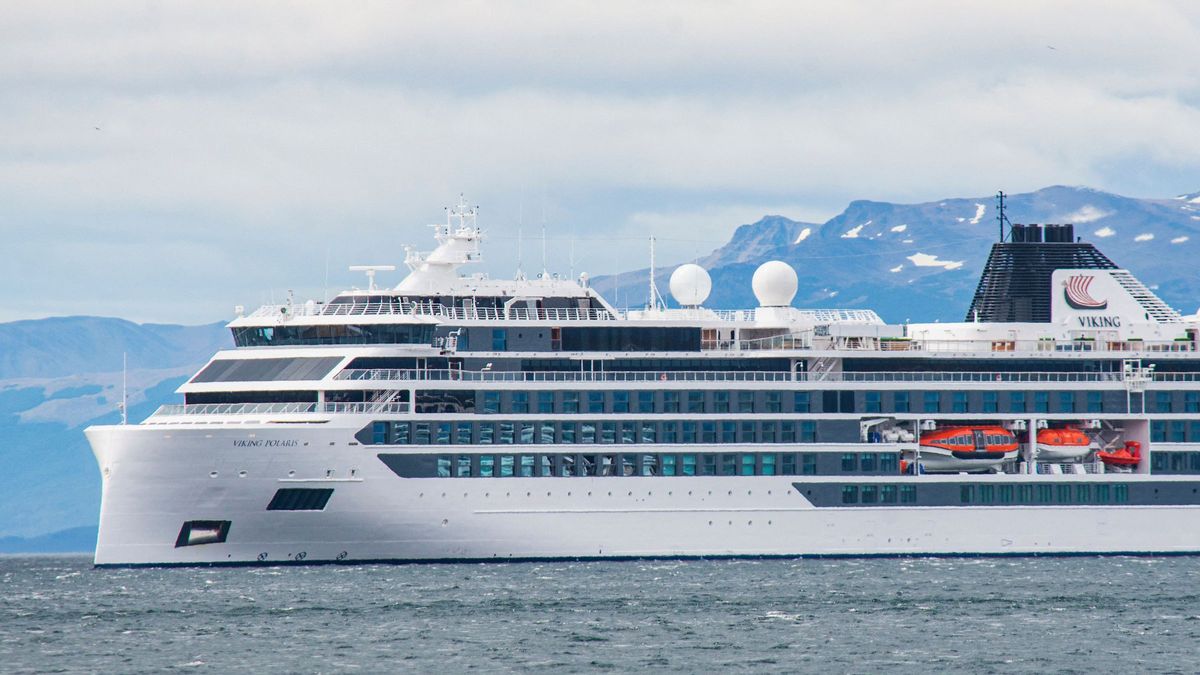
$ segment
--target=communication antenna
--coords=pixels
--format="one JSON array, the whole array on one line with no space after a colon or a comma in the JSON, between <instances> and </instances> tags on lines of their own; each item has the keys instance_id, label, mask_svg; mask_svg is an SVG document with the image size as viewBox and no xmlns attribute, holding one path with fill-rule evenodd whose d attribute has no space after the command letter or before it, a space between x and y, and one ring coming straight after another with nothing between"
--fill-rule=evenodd
<instances>
[{"instance_id":1,"label":"communication antenna","mask_svg":"<svg viewBox=\"0 0 1200 675\"><path fill-rule=\"evenodd\" d=\"M1000 241L1002 244L1005 239L1005 232L1004 228L1007 223L1011 232L1012 226L1005 213L1005 199L1006 195L1002 191L998 191L997 196L997 219L999 227Z\"/></svg>"},{"instance_id":2,"label":"communication antenna","mask_svg":"<svg viewBox=\"0 0 1200 675\"><path fill-rule=\"evenodd\" d=\"M523 228L519 226L518 231L518 252L517 269L515 277L516 280L524 280L525 276L523 270Z\"/></svg>"},{"instance_id":3,"label":"communication antenna","mask_svg":"<svg viewBox=\"0 0 1200 675\"><path fill-rule=\"evenodd\" d=\"M656 237L652 236L649 238L650 244L649 290L649 300L648 304L650 309L658 310L664 308L665 304L656 285L655 245L656 241Z\"/></svg>"},{"instance_id":4,"label":"communication antenna","mask_svg":"<svg viewBox=\"0 0 1200 675\"><path fill-rule=\"evenodd\" d=\"M122 388L120 408L121 416L121 425L126 425L128 420L127 409L127 352L123 352L122 377Z\"/></svg>"},{"instance_id":5,"label":"communication antenna","mask_svg":"<svg viewBox=\"0 0 1200 675\"><path fill-rule=\"evenodd\" d=\"M349 267L349 271L356 271L365 272L368 280L368 291L372 292L376 290L375 281L375 276L377 271L395 271L396 265L355 265Z\"/></svg>"}]
</instances>

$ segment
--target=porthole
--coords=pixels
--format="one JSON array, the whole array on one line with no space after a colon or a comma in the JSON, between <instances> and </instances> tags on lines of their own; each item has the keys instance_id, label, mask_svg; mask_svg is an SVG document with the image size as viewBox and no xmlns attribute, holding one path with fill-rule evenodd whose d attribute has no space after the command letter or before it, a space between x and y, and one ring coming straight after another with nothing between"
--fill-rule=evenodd
<instances>
[{"instance_id":1,"label":"porthole","mask_svg":"<svg viewBox=\"0 0 1200 675\"><path fill-rule=\"evenodd\" d=\"M241 469L238 473L239 478L245 478L247 475L247 471Z\"/></svg>"},{"instance_id":2,"label":"porthole","mask_svg":"<svg viewBox=\"0 0 1200 675\"><path fill-rule=\"evenodd\" d=\"M211 479L212 478L217 478L218 476L218 472L216 471L211 471L209 475Z\"/></svg>"}]
</instances>

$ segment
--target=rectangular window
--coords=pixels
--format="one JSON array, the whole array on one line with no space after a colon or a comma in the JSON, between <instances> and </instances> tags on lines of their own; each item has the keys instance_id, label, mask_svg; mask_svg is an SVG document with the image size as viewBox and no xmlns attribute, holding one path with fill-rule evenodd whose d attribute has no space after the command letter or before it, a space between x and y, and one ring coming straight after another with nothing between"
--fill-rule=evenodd
<instances>
[{"instance_id":1,"label":"rectangular window","mask_svg":"<svg viewBox=\"0 0 1200 675\"><path fill-rule=\"evenodd\" d=\"M510 422L501 422L499 425L498 444L514 444L514 423Z\"/></svg>"},{"instance_id":2,"label":"rectangular window","mask_svg":"<svg viewBox=\"0 0 1200 675\"><path fill-rule=\"evenodd\" d=\"M480 475L482 477L494 477L494 455L481 455L479 459Z\"/></svg>"},{"instance_id":3,"label":"rectangular window","mask_svg":"<svg viewBox=\"0 0 1200 675\"><path fill-rule=\"evenodd\" d=\"M1082 504L1090 503L1091 499L1091 490L1090 485L1076 485L1076 502Z\"/></svg>"},{"instance_id":4,"label":"rectangular window","mask_svg":"<svg viewBox=\"0 0 1200 675\"><path fill-rule=\"evenodd\" d=\"M728 391L715 391L713 394L713 413L730 413L730 399Z\"/></svg>"},{"instance_id":5,"label":"rectangular window","mask_svg":"<svg viewBox=\"0 0 1200 675\"><path fill-rule=\"evenodd\" d=\"M749 453L744 453L740 455L740 470L739 475L744 476L751 476L755 475L756 463L756 455Z\"/></svg>"},{"instance_id":6,"label":"rectangular window","mask_svg":"<svg viewBox=\"0 0 1200 675\"><path fill-rule=\"evenodd\" d=\"M640 476L653 476L658 475L658 456L653 454L644 454L640 456L641 460L640 465Z\"/></svg>"},{"instance_id":7,"label":"rectangular window","mask_svg":"<svg viewBox=\"0 0 1200 675\"><path fill-rule=\"evenodd\" d=\"M777 442L777 423L774 421L763 421L761 424L761 429L760 442L767 443L773 443Z\"/></svg>"},{"instance_id":8,"label":"rectangular window","mask_svg":"<svg viewBox=\"0 0 1200 675\"><path fill-rule=\"evenodd\" d=\"M815 421L802 421L800 424L800 442L805 443L815 443L817 439L816 426Z\"/></svg>"},{"instance_id":9,"label":"rectangular window","mask_svg":"<svg viewBox=\"0 0 1200 675\"><path fill-rule=\"evenodd\" d=\"M612 410L613 413L626 413L630 412L630 393L627 391L615 391L611 393L613 397Z\"/></svg>"},{"instance_id":10,"label":"rectangular window","mask_svg":"<svg viewBox=\"0 0 1200 675\"><path fill-rule=\"evenodd\" d=\"M795 392L794 397L794 412L799 413L809 413L811 409L811 397L810 392L804 391L806 392Z\"/></svg>"},{"instance_id":11,"label":"rectangular window","mask_svg":"<svg viewBox=\"0 0 1200 675\"><path fill-rule=\"evenodd\" d=\"M697 414L704 413L705 391L689 391L687 394L687 413L692 414Z\"/></svg>"},{"instance_id":12,"label":"rectangular window","mask_svg":"<svg viewBox=\"0 0 1200 675\"><path fill-rule=\"evenodd\" d=\"M770 413L782 413L782 393L778 391L769 391L764 394L765 412Z\"/></svg>"},{"instance_id":13,"label":"rectangular window","mask_svg":"<svg viewBox=\"0 0 1200 675\"><path fill-rule=\"evenodd\" d=\"M957 391L953 392L952 401L952 411L955 413L968 413L968 393Z\"/></svg>"},{"instance_id":14,"label":"rectangular window","mask_svg":"<svg viewBox=\"0 0 1200 675\"><path fill-rule=\"evenodd\" d=\"M391 431L392 435L391 444L408 444L410 440L410 433L411 425L407 422L393 422L391 426Z\"/></svg>"},{"instance_id":15,"label":"rectangular window","mask_svg":"<svg viewBox=\"0 0 1200 675\"><path fill-rule=\"evenodd\" d=\"M927 413L936 413L940 411L940 392L932 391L928 391L923 394L924 405L922 410Z\"/></svg>"},{"instance_id":16,"label":"rectangular window","mask_svg":"<svg viewBox=\"0 0 1200 675\"><path fill-rule=\"evenodd\" d=\"M717 475L716 471L717 467L717 456L713 454L700 455L702 462L700 467L701 475L710 476Z\"/></svg>"},{"instance_id":17,"label":"rectangular window","mask_svg":"<svg viewBox=\"0 0 1200 675\"><path fill-rule=\"evenodd\" d=\"M531 455L522 455L519 460L520 464L519 474L523 477L530 477L534 476L535 462L535 456Z\"/></svg>"},{"instance_id":18,"label":"rectangular window","mask_svg":"<svg viewBox=\"0 0 1200 675\"><path fill-rule=\"evenodd\" d=\"M677 457L674 455L662 455L660 459L662 468L662 476L676 476L676 461Z\"/></svg>"},{"instance_id":19,"label":"rectangular window","mask_svg":"<svg viewBox=\"0 0 1200 675\"><path fill-rule=\"evenodd\" d=\"M1049 392L1040 391L1038 392L1034 392L1034 412L1043 413L1049 413Z\"/></svg>"},{"instance_id":20,"label":"rectangular window","mask_svg":"<svg viewBox=\"0 0 1200 675\"><path fill-rule=\"evenodd\" d=\"M1002 504L1010 504L1013 500L1014 490L1012 485L1002 485L998 487L999 502Z\"/></svg>"},{"instance_id":21,"label":"rectangular window","mask_svg":"<svg viewBox=\"0 0 1200 675\"><path fill-rule=\"evenodd\" d=\"M437 477L451 477L451 466L452 462L450 456L439 456L437 459L437 468L436 473Z\"/></svg>"},{"instance_id":22,"label":"rectangular window","mask_svg":"<svg viewBox=\"0 0 1200 675\"><path fill-rule=\"evenodd\" d=\"M876 391L868 391L864 393L864 412L869 413L878 413L882 412L882 392Z\"/></svg>"},{"instance_id":23,"label":"rectangular window","mask_svg":"<svg viewBox=\"0 0 1200 675\"><path fill-rule=\"evenodd\" d=\"M651 414L655 412L654 401L654 391L639 391L637 394L637 407L638 413L645 414Z\"/></svg>"},{"instance_id":24,"label":"rectangular window","mask_svg":"<svg viewBox=\"0 0 1200 675\"><path fill-rule=\"evenodd\" d=\"M995 502L995 486L991 485L980 485L979 490L980 502L988 504Z\"/></svg>"},{"instance_id":25,"label":"rectangular window","mask_svg":"<svg viewBox=\"0 0 1200 675\"><path fill-rule=\"evenodd\" d=\"M1093 391L1089 391L1087 394L1087 413L1099 413L1104 412L1103 407L1103 392Z\"/></svg>"},{"instance_id":26,"label":"rectangular window","mask_svg":"<svg viewBox=\"0 0 1200 675\"><path fill-rule=\"evenodd\" d=\"M456 477L470 477L472 474L472 463L470 455L458 455L456 465Z\"/></svg>"},{"instance_id":27,"label":"rectangular window","mask_svg":"<svg viewBox=\"0 0 1200 675\"><path fill-rule=\"evenodd\" d=\"M663 411L666 413L679 413L680 409L679 392L675 391L665 391L663 394Z\"/></svg>"},{"instance_id":28,"label":"rectangular window","mask_svg":"<svg viewBox=\"0 0 1200 675\"><path fill-rule=\"evenodd\" d=\"M894 453L879 453L879 469L880 473L897 473L899 469L899 455Z\"/></svg>"},{"instance_id":29,"label":"rectangular window","mask_svg":"<svg viewBox=\"0 0 1200 675\"><path fill-rule=\"evenodd\" d=\"M874 473L876 465L876 453L860 453L859 458L860 462L860 471L864 473Z\"/></svg>"},{"instance_id":30,"label":"rectangular window","mask_svg":"<svg viewBox=\"0 0 1200 675\"><path fill-rule=\"evenodd\" d=\"M906 413L910 412L910 392L898 392L900 391L894 393L893 397L894 403L894 410L898 413Z\"/></svg>"},{"instance_id":31,"label":"rectangular window","mask_svg":"<svg viewBox=\"0 0 1200 675\"><path fill-rule=\"evenodd\" d=\"M917 503L917 487L914 485L902 485L900 488L900 503Z\"/></svg>"},{"instance_id":32,"label":"rectangular window","mask_svg":"<svg viewBox=\"0 0 1200 675\"><path fill-rule=\"evenodd\" d=\"M1098 503L1105 504L1111 502L1111 495L1110 486L1106 484L1098 484L1095 491L1096 501Z\"/></svg>"},{"instance_id":33,"label":"rectangular window","mask_svg":"<svg viewBox=\"0 0 1200 675\"><path fill-rule=\"evenodd\" d=\"M520 432L518 437L521 444L532 444L536 442L535 437L536 427L536 423L519 423Z\"/></svg>"},{"instance_id":34,"label":"rectangular window","mask_svg":"<svg viewBox=\"0 0 1200 675\"><path fill-rule=\"evenodd\" d=\"M1057 501L1063 504L1067 504L1071 503L1071 485L1058 485L1056 490L1057 494Z\"/></svg>"},{"instance_id":35,"label":"rectangular window","mask_svg":"<svg viewBox=\"0 0 1200 675\"><path fill-rule=\"evenodd\" d=\"M500 412L500 392L490 391L484 393L483 391L481 413L496 414Z\"/></svg>"},{"instance_id":36,"label":"rectangular window","mask_svg":"<svg viewBox=\"0 0 1200 675\"><path fill-rule=\"evenodd\" d=\"M1026 412L1026 396L1025 392L1011 392L1009 396L1010 401L1009 412L1022 413Z\"/></svg>"},{"instance_id":37,"label":"rectangular window","mask_svg":"<svg viewBox=\"0 0 1200 675\"><path fill-rule=\"evenodd\" d=\"M726 443L733 443L737 442L736 429L736 422L727 420L720 422L721 437L719 442Z\"/></svg>"},{"instance_id":38,"label":"rectangular window","mask_svg":"<svg viewBox=\"0 0 1200 675\"><path fill-rule=\"evenodd\" d=\"M861 502L865 504L872 504L877 502L877 486L873 485L863 485L860 490Z\"/></svg>"},{"instance_id":39,"label":"rectangular window","mask_svg":"<svg viewBox=\"0 0 1200 675\"><path fill-rule=\"evenodd\" d=\"M507 329L492 329L492 351L507 351Z\"/></svg>"},{"instance_id":40,"label":"rectangular window","mask_svg":"<svg viewBox=\"0 0 1200 675\"><path fill-rule=\"evenodd\" d=\"M685 454L680 457L680 463L681 475L688 476L693 476L697 475L697 456L693 454Z\"/></svg>"},{"instance_id":41,"label":"rectangular window","mask_svg":"<svg viewBox=\"0 0 1200 675\"><path fill-rule=\"evenodd\" d=\"M473 443L472 426L470 422L459 422L456 427L455 438L455 444L468 445Z\"/></svg>"},{"instance_id":42,"label":"rectangular window","mask_svg":"<svg viewBox=\"0 0 1200 675\"><path fill-rule=\"evenodd\" d=\"M619 475L622 476L632 476L637 475L637 469L636 464L637 456L625 454L620 456L621 465Z\"/></svg>"},{"instance_id":43,"label":"rectangular window","mask_svg":"<svg viewBox=\"0 0 1200 675\"><path fill-rule=\"evenodd\" d=\"M1166 391L1155 392L1155 411L1159 413L1172 413L1172 392Z\"/></svg>"},{"instance_id":44,"label":"rectangular window","mask_svg":"<svg viewBox=\"0 0 1200 675\"><path fill-rule=\"evenodd\" d=\"M544 421L540 423L540 428L539 437L537 442L544 444L555 444L555 423L548 421Z\"/></svg>"},{"instance_id":45,"label":"rectangular window","mask_svg":"<svg viewBox=\"0 0 1200 675\"><path fill-rule=\"evenodd\" d=\"M776 467L777 455L773 453L766 453L761 456L761 475L768 476L776 475Z\"/></svg>"},{"instance_id":46,"label":"rectangular window","mask_svg":"<svg viewBox=\"0 0 1200 675\"><path fill-rule=\"evenodd\" d=\"M495 427L494 423L481 423L479 426L479 444L493 444L494 442Z\"/></svg>"},{"instance_id":47,"label":"rectangular window","mask_svg":"<svg viewBox=\"0 0 1200 675\"><path fill-rule=\"evenodd\" d=\"M847 504L853 504L858 502L858 490L857 486L851 485L844 485L842 488L842 503Z\"/></svg>"},{"instance_id":48,"label":"rectangular window","mask_svg":"<svg viewBox=\"0 0 1200 675\"><path fill-rule=\"evenodd\" d=\"M1047 485L1037 485L1037 499L1038 503L1047 504L1053 502L1053 486Z\"/></svg>"},{"instance_id":49,"label":"rectangular window","mask_svg":"<svg viewBox=\"0 0 1200 675\"><path fill-rule=\"evenodd\" d=\"M413 442L416 444L429 444L431 439L430 424L428 423L415 423L413 426Z\"/></svg>"},{"instance_id":50,"label":"rectangular window","mask_svg":"<svg viewBox=\"0 0 1200 675\"><path fill-rule=\"evenodd\" d=\"M438 423L436 427L437 430L435 439L437 444L450 444L451 442L452 423L446 422Z\"/></svg>"},{"instance_id":51,"label":"rectangular window","mask_svg":"<svg viewBox=\"0 0 1200 675\"><path fill-rule=\"evenodd\" d=\"M654 422L644 421L641 424L640 442L644 444L652 444L656 443L656 426Z\"/></svg>"},{"instance_id":52,"label":"rectangular window","mask_svg":"<svg viewBox=\"0 0 1200 675\"><path fill-rule=\"evenodd\" d=\"M715 444L717 441L717 427L715 422L711 421L703 421L701 424L701 431L700 442L707 444Z\"/></svg>"},{"instance_id":53,"label":"rectangular window","mask_svg":"<svg viewBox=\"0 0 1200 675\"><path fill-rule=\"evenodd\" d=\"M529 410L529 399L528 392L521 391L517 391L511 393L511 409L513 414L528 414Z\"/></svg>"},{"instance_id":54,"label":"rectangular window","mask_svg":"<svg viewBox=\"0 0 1200 675\"><path fill-rule=\"evenodd\" d=\"M1185 392L1185 412L1190 413L1200 413L1200 392L1193 391Z\"/></svg>"},{"instance_id":55,"label":"rectangular window","mask_svg":"<svg viewBox=\"0 0 1200 675\"><path fill-rule=\"evenodd\" d=\"M998 413L999 404L998 406L999 393L994 391L987 391L982 393L982 408L981 412L986 413Z\"/></svg>"},{"instance_id":56,"label":"rectangular window","mask_svg":"<svg viewBox=\"0 0 1200 675\"><path fill-rule=\"evenodd\" d=\"M721 475L726 476L732 476L737 475L737 455L731 454L721 454Z\"/></svg>"},{"instance_id":57,"label":"rectangular window","mask_svg":"<svg viewBox=\"0 0 1200 675\"><path fill-rule=\"evenodd\" d=\"M372 444L387 444L387 437L390 423L382 421L375 421L372 426Z\"/></svg>"},{"instance_id":58,"label":"rectangular window","mask_svg":"<svg viewBox=\"0 0 1200 675\"><path fill-rule=\"evenodd\" d=\"M576 391L566 391L562 393L562 412L565 414L576 414L580 412L580 392Z\"/></svg>"},{"instance_id":59,"label":"rectangular window","mask_svg":"<svg viewBox=\"0 0 1200 675\"><path fill-rule=\"evenodd\" d=\"M817 453L802 453L801 458L801 471L803 475L817 475Z\"/></svg>"},{"instance_id":60,"label":"rectangular window","mask_svg":"<svg viewBox=\"0 0 1200 675\"><path fill-rule=\"evenodd\" d=\"M1075 393L1070 391L1059 392L1059 404L1060 412L1066 412L1068 413L1075 412Z\"/></svg>"},{"instance_id":61,"label":"rectangular window","mask_svg":"<svg viewBox=\"0 0 1200 675\"><path fill-rule=\"evenodd\" d=\"M662 442L664 443L673 444L678 442L678 423L674 421L667 421L662 423Z\"/></svg>"},{"instance_id":62,"label":"rectangular window","mask_svg":"<svg viewBox=\"0 0 1200 675\"><path fill-rule=\"evenodd\" d=\"M561 443L566 444L574 444L577 440L577 436L576 432L577 426L574 422L565 422L561 424Z\"/></svg>"},{"instance_id":63,"label":"rectangular window","mask_svg":"<svg viewBox=\"0 0 1200 675\"><path fill-rule=\"evenodd\" d=\"M1166 422L1162 420L1155 420L1151 422L1151 440L1154 442L1166 442L1167 438L1166 433Z\"/></svg>"},{"instance_id":64,"label":"rectangular window","mask_svg":"<svg viewBox=\"0 0 1200 675\"><path fill-rule=\"evenodd\" d=\"M603 444L613 444L616 440L616 422L602 422L600 432L601 432L600 441Z\"/></svg>"},{"instance_id":65,"label":"rectangular window","mask_svg":"<svg viewBox=\"0 0 1200 675\"><path fill-rule=\"evenodd\" d=\"M580 443L587 444L592 444L596 443L596 424L593 422L585 422L580 424Z\"/></svg>"},{"instance_id":66,"label":"rectangular window","mask_svg":"<svg viewBox=\"0 0 1200 675\"><path fill-rule=\"evenodd\" d=\"M784 420L779 423L780 429L779 443L795 443L796 439L795 422L791 420Z\"/></svg>"},{"instance_id":67,"label":"rectangular window","mask_svg":"<svg viewBox=\"0 0 1200 675\"><path fill-rule=\"evenodd\" d=\"M637 423L630 421L621 422L621 443L626 444L637 443Z\"/></svg>"},{"instance_id":68,"label":"rectangular window","mask_svg":"<svg viewBox=\"0 0 1200 675\"><path fill-rule=\"evenodd\" d=\"M754 391L739 391L737 399L738 400L737 409L738 413L754 413Z\"/></svg>"},{"instance_id":69,"label":"rectangular window","mask_svg":"<svg viewBox=\"0 0 1200 675\"><path fill-rule=\"evenodd\" d=\"M841 456L841 468L842 472L855 472L857 465L857 456L853 453L843 453Z\"/></svg>"},{"instance_id":70,"label":"rectangular window","mask_svg":"<svg viewBox=\"0 0 1200 675\"><path fill-rule=\"evenodd\" d=\"M974 486L970 485L960 485L960 503L967 504L974 502Z\"/></svg>"},{"instance_id":71,"label":"rectangular window","mask_svg":"<svg viewBox=\"0 0 1200 675\"><path fill-rule=\"evenodd\" d=\"M552 414L554 411L554 392L550 391L539 391L537 394L537 412L540 414Z\"/></svg>"},{"instance_id":72,"label":"rectangular window","mask_svg":"<svg viewBox=\"0 0 1200 675\"><path fill-rule=\"evenodd\" d=\"M752 421L741 421L741 442L746 443L758 443L758 427L756 423Z\"/></svg>"},{"instance_id":73,"label":"rectangular window","mask_svg":"<svg viewBox=\"0 0 1200 675\"><path fill-rule=\"evenodd\" d=\"M1033 503L1033 490L1034 486L1026 484L1018 486L1018 502L1026 504Z\"/></svg>"},{"instance_id":74,"label":"rectangular window","mask_svg":"<svg viewBox=\"0 0 1200 675\"><path fill-rule=\"evenodd\" d=\"M882 503L896 503L897 499L897 485L880 485L880 497L879 501Z\"/></svg>"},{"instance_id":75,"label":"rectangular window","mask_svg":"<svg viewBox=\"0 0 1200 675\"><path fill-rule=\"evenodd\" d=\"M568 477L576 475L576 457L573 455L564 455L560 457L558 475L564 477Z\"/></svg>"},{"instance_id":76,"label":"rectangular window","mask_svg":"<svg viewBox=\"0 0 1200 675\"><path fill-rule=\"evenodd\" d=\"M1128 503L1128 485L1118 484L1113 486L1114 503Z\"/></svg>"},{"instance_id":77,"label":"rectangular window","mask_svg":"<svg viewBox=\"0 0 1200 675\"><path fill-rule=\"evenodd\" d=\"M681 424L682 431L681 438L681 442L690 444L697 442L697 425L695 421L683 421Z\"/></svg>"},{"instance_id":78,"label":"rectangular window","mask_svg":"<svg viewBox=\"0 0 1200 675\"><path fill-rule=\"evenodd\" d=\"M1183 420L1170 420L1170 442L1181 443L1185 441L1185 434L1186 422Z\"/></svg>"},{"instance_id":79,"label":"rectangular window","mask_svg":"<svg viewBox=\"0 0 1200 675\"><path fill-rule=\"evenodd\" d=\"M796 475L797 472L796 453L784 453L782 456L780 471L782 475Z\"/></svg>"},{"instance_id":80,"label":"rectangular window","mask_svg":"<svg viewBox=\"0 0 1200 675\"><path fill-rule=\"evenodd\" d=\"M589 391L587 394L587 412L591 414L600 414L605 412L604 401L604 392L600 391Z\"/></svg>"}]
</instances>

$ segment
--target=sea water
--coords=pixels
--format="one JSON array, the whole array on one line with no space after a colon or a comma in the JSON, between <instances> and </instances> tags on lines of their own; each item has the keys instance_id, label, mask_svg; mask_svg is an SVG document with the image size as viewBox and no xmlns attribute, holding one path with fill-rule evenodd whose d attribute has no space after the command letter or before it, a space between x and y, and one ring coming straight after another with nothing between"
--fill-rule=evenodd
<instances>
[{"instance_id":1,"label":"sea water","mask_svg":"<svg viewBox=\"0 0 1200 675\"><path fill-rule=\"evenodd\" d=\"M87 557L0 557L0 672L142 672L166 670L284 672L641 671L844 672L1196 672L1200 667L1200 557L1163 557L830 559L343 566L259 568L93 569Z\"/></svg>"}]
</instances>

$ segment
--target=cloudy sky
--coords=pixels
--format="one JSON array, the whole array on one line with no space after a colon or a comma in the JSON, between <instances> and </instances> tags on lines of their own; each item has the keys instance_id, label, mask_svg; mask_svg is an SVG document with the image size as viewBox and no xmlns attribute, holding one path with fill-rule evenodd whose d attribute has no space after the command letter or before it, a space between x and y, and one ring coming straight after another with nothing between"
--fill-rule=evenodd
<instances>
[{"instance_id":1,"label":"cloudy sky","mask_svg":"<svg viewBox=\"0 0 1200 675\"><path fill-rule=\"evenodd\" d=\"M541 225L548 227L551 271L573 269L599 273L644 266L647 234L660 237L660 260L679 262L713 249L738 225L768 213L822 222L855 198L915 202L1075 183L1135 196L1167 196L1200 190L1200 5L1194 2L679 2L379 2L17 3L0 3L0 321L63 314L110 315L142 321L202 323L230 317L234 305L281 299L292 288L301 299L360 282L346 265L401 263L404 243L424 246L444 207L465 191L491 235L486 272L508 276L515 270L518 229L524 233L525 269L541 269Z\"/></svg>"}]
</instances>

